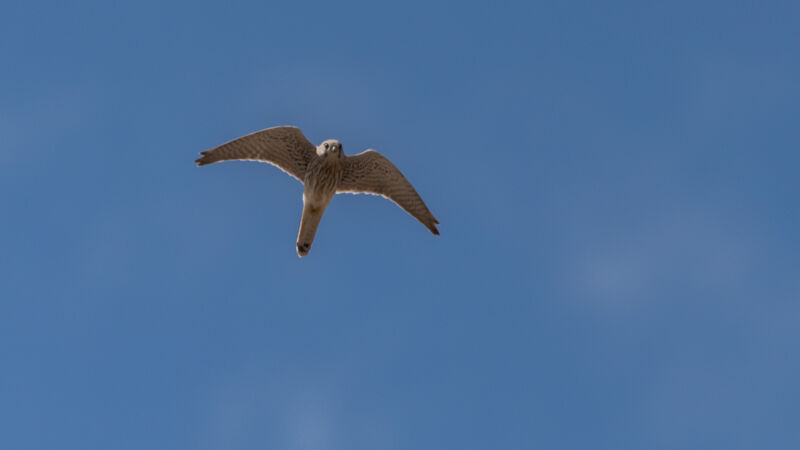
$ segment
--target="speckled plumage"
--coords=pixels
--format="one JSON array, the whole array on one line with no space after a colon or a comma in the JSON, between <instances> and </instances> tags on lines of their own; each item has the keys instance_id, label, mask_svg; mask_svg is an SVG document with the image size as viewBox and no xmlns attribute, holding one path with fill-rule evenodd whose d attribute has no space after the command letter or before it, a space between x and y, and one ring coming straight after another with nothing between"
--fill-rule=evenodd
<instances>
[{"instance_id":1,"label":"speckled plumage","mask_svg":"<svg viewBox=\"0 0 800 450\"><path fill-rule=\"evenodd\" d=\"M200 166L226 160L249 160L269 162L304 183L303 201L304 205L297 241L297 252L300 257L307 255L311 248L318 225L325 210L336 193L364 193L380 195L393 201L427 227L433 234L438 235L437 221L414 188L396 167L378 152L371 150L349 157L344 155L341 143L336 140L327 140L316 147L307 140L298 128L285 126L271 128L250 134L234 140L208 151L200 152L203 156L195 161Z\"/></svg>"}]
</instances>

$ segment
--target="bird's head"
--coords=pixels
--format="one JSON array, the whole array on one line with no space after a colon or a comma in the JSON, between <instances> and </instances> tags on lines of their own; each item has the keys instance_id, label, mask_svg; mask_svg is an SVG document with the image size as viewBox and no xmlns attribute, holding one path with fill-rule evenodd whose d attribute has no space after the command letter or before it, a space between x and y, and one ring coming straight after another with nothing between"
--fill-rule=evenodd
<instances>
[{"instance_id":1,"label":"bird's head","mask_svg":"<svg viewBox=\"0 0 800 450\"><path fill-rule=\"evenodd\" d=\"M329 157L333 156L341 158L343 155L343 148L341 143L337 140L333 139L329 139L320 144L316 149L316 153L321 157Z\"/></svg>"}]
</instances>

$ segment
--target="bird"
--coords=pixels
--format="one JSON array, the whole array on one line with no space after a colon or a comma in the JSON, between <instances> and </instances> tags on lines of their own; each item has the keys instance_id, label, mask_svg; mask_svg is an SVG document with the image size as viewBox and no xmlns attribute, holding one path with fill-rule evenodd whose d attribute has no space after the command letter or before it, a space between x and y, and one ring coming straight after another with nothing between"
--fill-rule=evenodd
<instances>
[{"instance_id":1,"label":"bird","mask_svg":"<svg viewBox=\"0 0 800 450\"><path fill-rule=\"evenodd\" d=\"M230 141L210 150L199 152L202 156L194 161L199 167L223 161L238 160L265 162L273 165L303 183L303 207L296 244L297 253L300 258L308 255L323 214L335 194L344 193L380 195L392 201L424 225L435 235L439 235L438 222L415 189L396 166L380 153L371 149L352 156L345 156L341 142L335 139L329 139L316 146L309 141L296 126L278 126L255 132Z\"/></svg>"}]
</instances>

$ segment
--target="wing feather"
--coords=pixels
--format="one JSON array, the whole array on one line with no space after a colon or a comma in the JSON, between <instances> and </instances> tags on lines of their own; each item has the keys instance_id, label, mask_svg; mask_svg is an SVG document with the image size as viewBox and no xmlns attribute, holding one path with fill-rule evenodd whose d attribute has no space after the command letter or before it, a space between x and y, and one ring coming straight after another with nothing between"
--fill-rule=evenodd
<instances>
[{"instance_id":1,"label":"wing feather","mask_svg":"<svg viewBox=\"0 0 800 450\"><path fill-rule=\"evenodd\" d=\"M337 193L365 193L379 195L391 200L422 223L435 235L440 235L437 227L438 221L429 210L417 192L396 166L379 153L373 150L368 150L360 154L346 157L344 161L343 177L337 188Z\"/></svg>"},{"instance_id":2,"label":"wing feather","mask_svg":"<svg viewBox=\"0 0 800 450\"><path fill-rule=\"evenodd\" d=\"M274 165L300 181L303 182L307 165L315 155L316 147L308 141L298 128L289 126L281 126L258 131L233 140L210 150L201 152L202 156L195 161L200 166L228 160L248 160L266 162Z\"/></svg>"}]
</instances>

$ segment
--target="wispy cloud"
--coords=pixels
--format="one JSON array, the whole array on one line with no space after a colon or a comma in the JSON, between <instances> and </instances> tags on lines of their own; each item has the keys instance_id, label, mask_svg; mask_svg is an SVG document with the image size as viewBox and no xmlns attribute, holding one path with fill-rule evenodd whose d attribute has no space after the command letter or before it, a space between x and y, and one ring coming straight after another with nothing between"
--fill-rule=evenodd
<instances>
[{"instance_id":1,"label":"wispy cloud","mask_svg":"<svg viewBox=\"0 0 800 450\"><path fill-rule=\"evenodd\" d=\"M595 304L607 307L623 307L665 294L686 291L701 292L715 296L735 292L739 286L747 281L748 271L752 268L757 235L731 224L742 224L738 218L714 214L712 209L686 207L668 213L657 219L626 230L616 230L612 239L601 239L592 247L582 250L572 262L572 273L580 295Z\"/></svg>"},{"instance_id":2,"label":"wispy cloud","mask_svg":"<svg viewBox=\"0 0 800 450\"><path fill-rule=\"evenodd\" d=\"M263 368L244 368L223 380L210 392L205 403L206 414L199 439L201 448L212 450L234 448L282 448L304 450L322 450L352 447L378 449L396 449L396 443L389 423L373 410L363 411L349 398L347 386L353 387L349 377L340 378L332 374L316 377L293 374L285 371Z\"/></svg>"}]
</instances>

